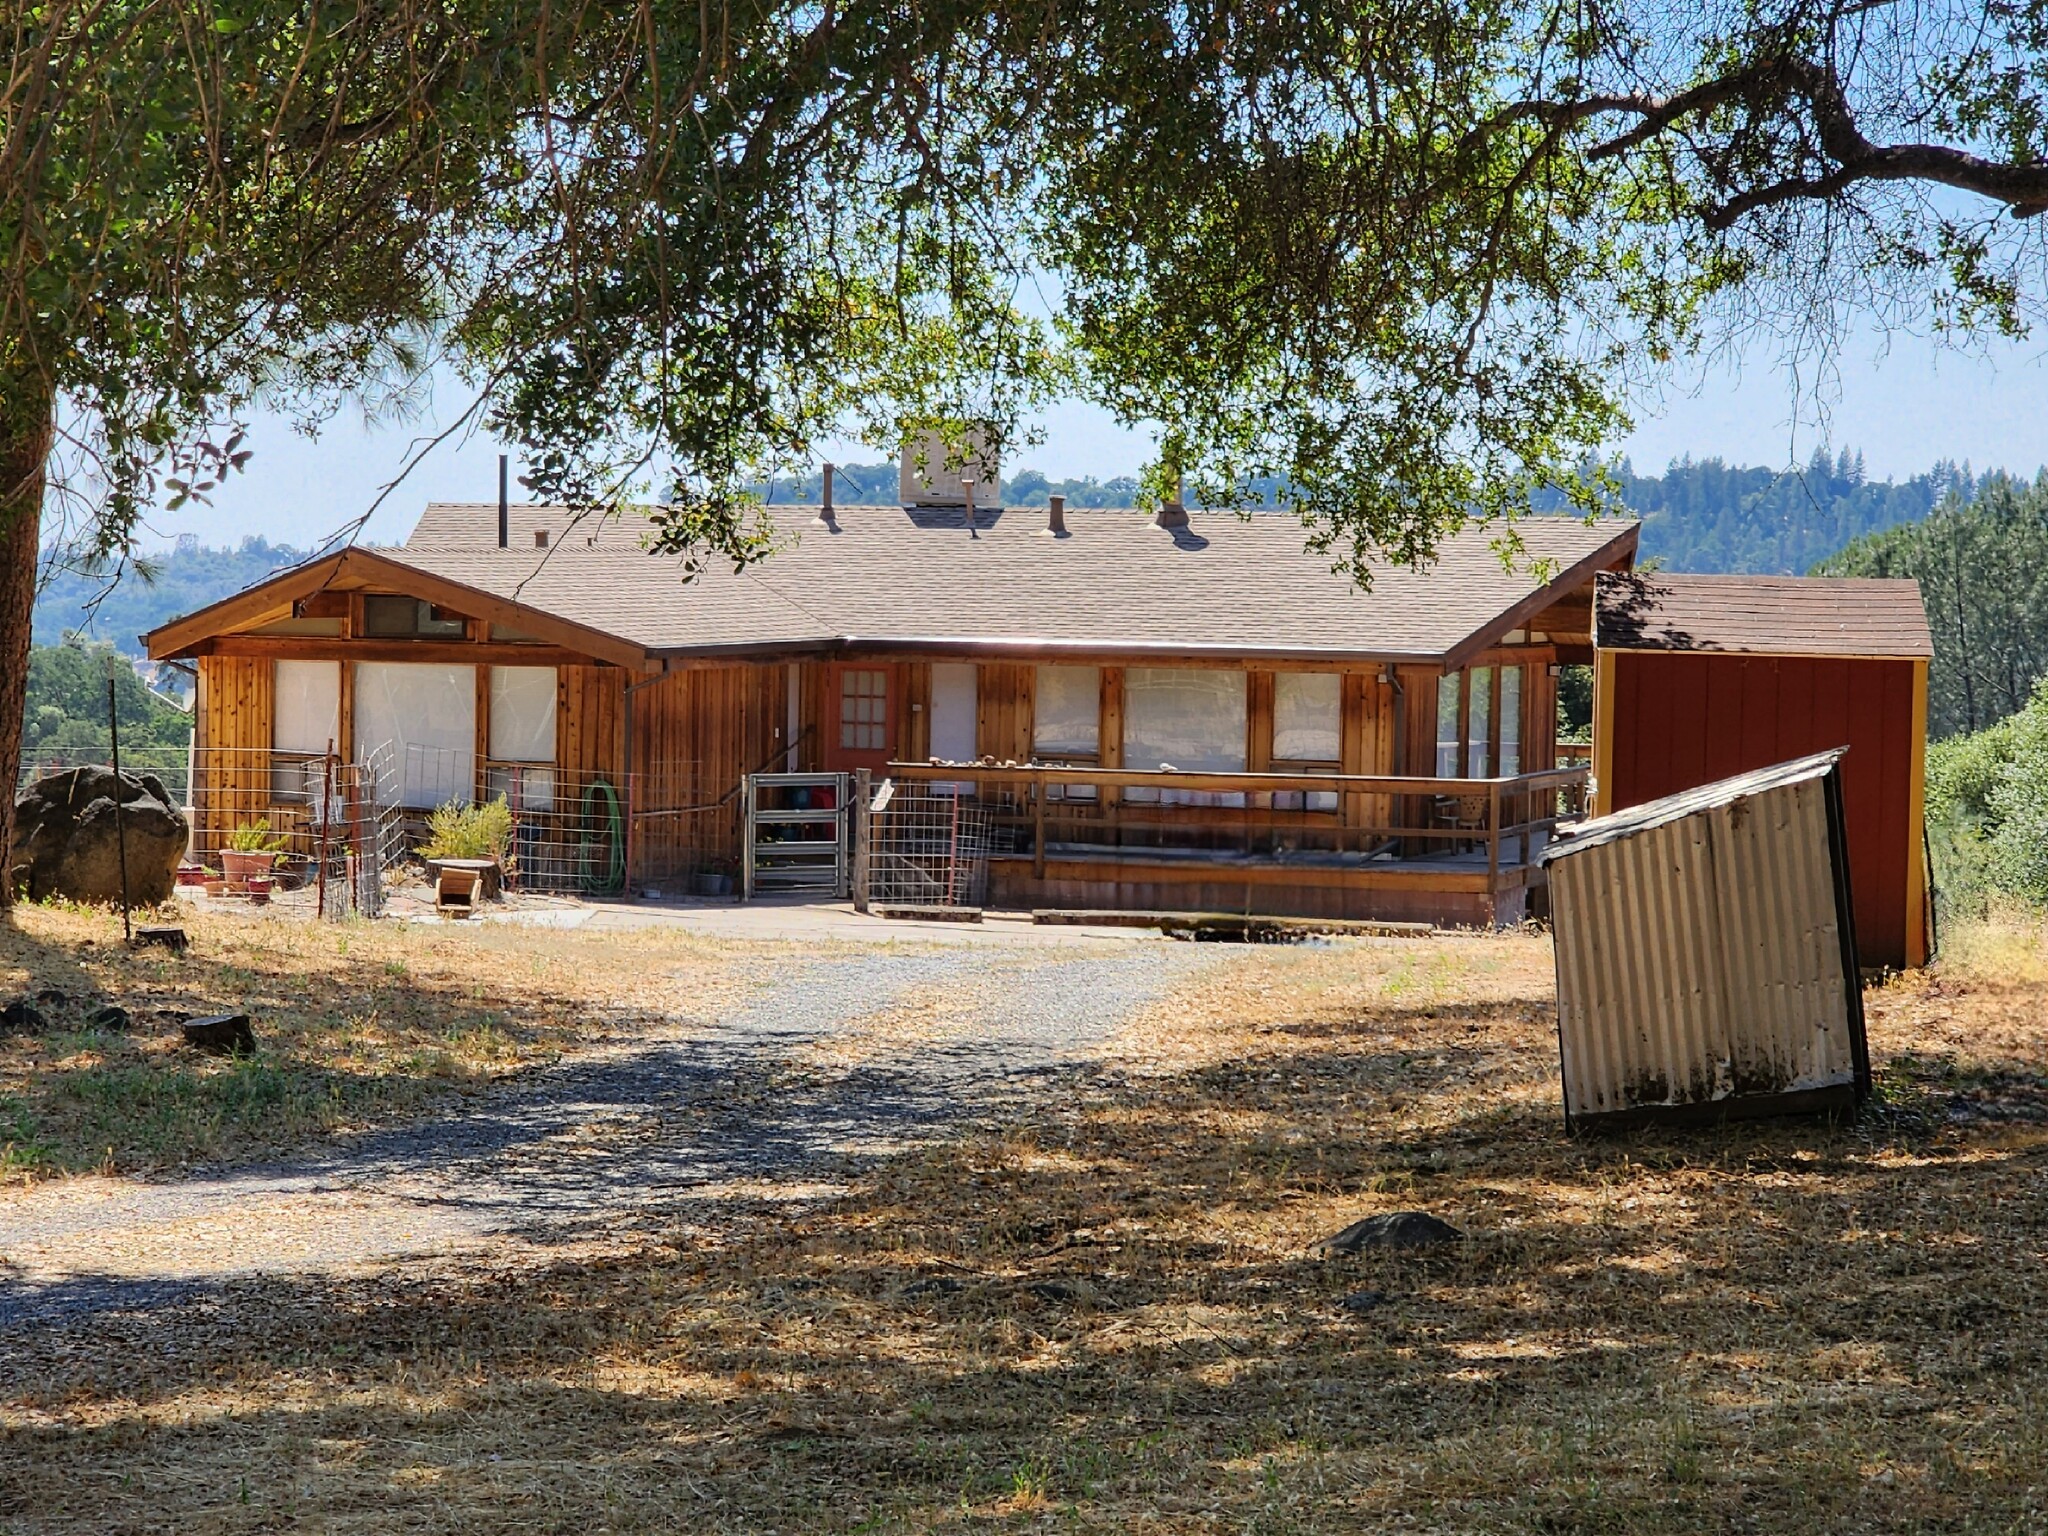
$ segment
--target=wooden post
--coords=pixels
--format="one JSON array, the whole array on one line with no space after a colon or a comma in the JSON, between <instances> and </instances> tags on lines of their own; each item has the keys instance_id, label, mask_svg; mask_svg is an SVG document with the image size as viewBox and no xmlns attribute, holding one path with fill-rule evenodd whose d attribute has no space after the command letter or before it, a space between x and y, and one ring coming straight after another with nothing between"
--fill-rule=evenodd
<instances>
[{"instance_id":1,"label":"wooden post","mask_svg":"<svg viewBox=\"0 0 2048 1536\"><path fill-rule=\"evenodd\" d=\"M110 735L111 767L115 778L114 803L124 942L132 943L133 937L131 922L123 806L125 791L121 778L119 751L117 694L115 678L110 675L107 681Z\"/></svg>"},{"instance_id":2,"label":"wooden post","mask_svg":"<svg viewBox=\"0 0 2048 1536\"><path fill-rule=\"evenodd\" d=\"M1501 798L1499 781L1495 779L1488 783L1488 891L1489 909L1497 919L1497 902L1500 828L1499 821Z\"/></svg>"},{"instance_id":3,"label":"wooden post","mask_svg":"<svg viewBox=\"0 0 2048 1536\"><path fill-rule=\"evenodd\" d=\"M861 766L854 771L854 782L852 839L853 847L851 889L852 906L856 912L866 913L869 905L870 853L870 810L872 771Z\"/></svg>"},{"instance_id":4,"label":"wooden post","mask_svg":"<svg viewBox=\"0 0 2048 1536\"><path fill-rule=\"evenodd\" d=\"M1041 778L1031 783L1034 835L1034 877L1041 881L1046 877L1046 858L1045 803L1047 786Z\"/></svg>"}]
</instances>

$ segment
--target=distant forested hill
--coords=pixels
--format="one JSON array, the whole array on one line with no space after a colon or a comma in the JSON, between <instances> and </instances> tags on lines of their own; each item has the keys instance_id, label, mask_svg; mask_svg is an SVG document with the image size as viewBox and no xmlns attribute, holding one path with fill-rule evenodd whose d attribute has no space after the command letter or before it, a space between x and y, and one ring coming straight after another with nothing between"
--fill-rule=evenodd
<instances>
[{"instance_id":1,"label":"distant forested hill","mask_svg":"<svg viewBox=\"0 0 2048 1536\"><path fill-rule=\"evenodd\" d=\"M1933 633L1935 654L1929 681L1929 730L1934 738L1980 730L2023 708L2048 670L2048 475L2030 484L2001 476L1986 476L1969 503L1958 496L1945 501L1931 517L1862 538L1817 567L1816 574L1917 579Z\"/></svg>"},{"instance_id":2,"label":"distant forested hill","mask_svg":"<svg viewBox=\"0 0 2048 1536\"><path fill-rule=\"evenodd\" d=\"M128 569L108 591L106 579L69 572L58 574L38 596L32 619L34 645L56 645L71 631L86 628L91 637L109 642L126 655L142 654L137 636L169 619L240 592L278 570L306 558L306 552L251 537L232 550L186 545L171 553L151 558L142 569ZM104 591L95 613L87 606Z\"/></svg>"},{"instance_id":3,"label":"distant forested hill","mask_svg":"<svg viewBox=\"0 0 2048 1536\"><path fill-rule=\"evenodd\" d=\"M1644 519L1640 555L1676 571L1802 574L1862 536L1926 518L1949 495L1967 503L1975 493L1976 481L1967 467L1942 460L1927 472L1901 482L1868 480L1863 471L1861 454L1844 450L1838 458L1818 451L1803 471L1729 465L1718 458L1677 460L1661 475L1639 475L1625 465L1621 478L1625 503ZM1538 506L1556 506L1558 497L1539 498Z\"/></svg>"}]
</instances>

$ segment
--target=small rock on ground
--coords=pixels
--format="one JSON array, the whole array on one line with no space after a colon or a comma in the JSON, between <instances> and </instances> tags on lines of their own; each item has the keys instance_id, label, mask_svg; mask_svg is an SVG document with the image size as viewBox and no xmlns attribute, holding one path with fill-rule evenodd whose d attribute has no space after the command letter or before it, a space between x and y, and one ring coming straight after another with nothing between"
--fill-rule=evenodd
<instances>
[{"instance_id":1,"label":"small rock on ground","mask_svg":"<svg viewBox=\"0 0 2048 1536\"><path fill-rule=\"evenodd\" d=\"M1417 1250L1460 1241L1464 1234L1446 1222L1426 1212L1404 1211L1373 1216L1358 1221L1312 1245L1311 1251L1320 1254L1354 1254L1368 1248Z\"/></svg>"},{"instance_id":2,"label":"small rock on ground","mask_svg":"<svg viewBox=\"0 0 2048 1536\"><path fill-rule=\"evenodd\" d=\"M1364 1290L1349 1294L1342 1299L1339 1304L1344 1310L1354 1313L1363 1313L1375 1310L1387 1303L1388 1298L1384 1293L1373 1290Z\"/></svg>"}]
</instances>

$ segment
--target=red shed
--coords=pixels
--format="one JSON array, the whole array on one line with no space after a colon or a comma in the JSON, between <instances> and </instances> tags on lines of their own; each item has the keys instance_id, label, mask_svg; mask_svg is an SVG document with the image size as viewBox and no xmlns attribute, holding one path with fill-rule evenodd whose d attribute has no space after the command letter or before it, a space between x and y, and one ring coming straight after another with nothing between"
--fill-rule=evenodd
<instances>
[{"instance_id":1,"label":"red shed","mask_svg":"<svg viewBox=\"0 0 2048 1536\"><path fill-rule=\"evenodd\" d=\"M1922 831L1928 664L1933 647L1918 587L1914 581L1654 574L1601 574L1595 593L1594 810L1604 814L1820 751L1844 746L1843 795L1858 950L1863 964L1911 967L1924 964L1928 949L1927 883Z\"/></svg>"}]
</instances>

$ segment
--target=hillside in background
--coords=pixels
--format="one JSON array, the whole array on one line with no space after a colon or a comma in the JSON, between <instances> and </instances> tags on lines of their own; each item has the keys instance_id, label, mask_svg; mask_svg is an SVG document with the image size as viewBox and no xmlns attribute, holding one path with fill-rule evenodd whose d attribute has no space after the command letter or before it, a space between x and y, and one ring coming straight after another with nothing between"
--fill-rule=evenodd
<instances>
[{"instance_id":1,"label":"hillside in background","mask_svg":"<svg viewBox=\"0 0 2048 1536\"><path fill-rule=\"evenodd\" d=\"M1819 452L1805 469L1793 472L1729 465L1718 459L1675 461L1662 475L1639 475L1625 465L1620 476L1626 500L1644 519L1642 555L1674 570L1802 573L1865 535L1923 520L1947 496L1968 504L1979 484L1968 469L1945 461L1903 482L1867 480L1858 455L1844 452L1837 458ZM306 552L252 537L233 550L188 545L151 561L152 580L132 570L102 596L104 580L75 574L60 574L39 597L34 613L34 641L48 646L80 626L129 654L140 654L136 636L176 615L216 602L305 557ZM1007 479L1001 488L1006 506L1040 506L1057 493L1076 509L1130 507L1138 489L1132 477L1054 479L1028 467ZM898 468L892 463L843 465L837 472L836 497L843 503L894 504ZM773 505L817 501L822 476L815 471L804 477L755 487ZM1277 484L1258 486L1270 505L1277 502ZM1557 506L1555 496L1536 498L1539 510Z\"/></svg>"},{"instance_id":2,"label":"hillside in background","mask_svg":"<svg viewBox=\"0 0 2048 1536\"><path fill-rule=\"evenodd\" d=\"M1919 582L1934 640L1934 657L1929 676L1929 733L1935 738L1982 730L2024 708L2048 670L2048 475L2031 483L1987 475L1968 502L1957 494L1925 519L1861 538L1818 566L1815 574L1915 579ZM2043 825L2048 825L2048 800L2044 800Z\"/></svg>"},{"instance_id":3,"label":"hillside in background","mask_svg":"<svg viewBox=\"0 0 2048 1536\"><path fill-rule=\"evenodd\" d=\"M1718 459L1676 461L1660 476L1641 476L1626 468L1621 476L1625 503L1644 519L1640 555L1677 571L1801 574L1863 536L1924 519L1949 496L1968 502L1977 485L1968 467L1941 460L1929 471L1901 482L1867 480L1860 455L1845 451L1836 459L1818 451L1804 470L1793 472L1729 465Z\"/></svg>"},{"instance_id":4,"label":"hillside in background","mask_svg":"<svg viewBox=\"0 0 2048 1536\"><path fill-rule=\"evenodd\" d=\"M186 542L169 554L152 557L142 569L129 568L109 587L107 578L67 571L58 573L38 595L32 618L32 642L40 647L59 644L69 632L83 629L91 639L107 641L124 654L141 655L138 636L174 616L195 610L241 591L277 571L305 559L307 552L252 536L233 549L217 549Z\"/></svg>"}]
</instances>

